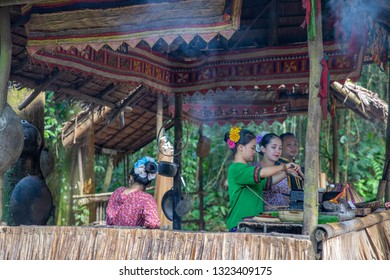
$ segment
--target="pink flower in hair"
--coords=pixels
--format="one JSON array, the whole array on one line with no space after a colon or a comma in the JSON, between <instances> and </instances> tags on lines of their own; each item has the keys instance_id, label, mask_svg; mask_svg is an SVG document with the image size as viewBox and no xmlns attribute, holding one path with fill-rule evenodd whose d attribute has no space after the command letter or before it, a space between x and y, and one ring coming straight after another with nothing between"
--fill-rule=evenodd
<instances>
[{"instance_id":1,"label":"pink flower in hair","mask_svg":"<svg viewBox=\"0 0 390 280\"><path fill-rule=\"evenodd\" d=\"M229 147L229 148L234 149L236 144L235 145L235 141L234 143L230 138L229 140L228 138L227 143Z\"/></svg>"}]
</instances>

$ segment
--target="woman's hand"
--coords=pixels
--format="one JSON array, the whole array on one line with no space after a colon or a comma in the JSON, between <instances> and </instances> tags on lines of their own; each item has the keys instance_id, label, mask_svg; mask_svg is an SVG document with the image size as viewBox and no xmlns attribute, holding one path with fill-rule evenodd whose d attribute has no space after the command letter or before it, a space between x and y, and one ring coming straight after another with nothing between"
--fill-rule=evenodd
<instances>
[{"instance_id":1,"label":"woman's hand","mask_svg":"<svg viewBox=\"0 0 390 280\"><path fill-rule=\"evenodd\" d=\"M303 180L304 179L304 175L299 165L295 163L287 163L286 166L287 172L289 175L293 175L295 177L299 177Z\"/></svg>"}]
</instances>

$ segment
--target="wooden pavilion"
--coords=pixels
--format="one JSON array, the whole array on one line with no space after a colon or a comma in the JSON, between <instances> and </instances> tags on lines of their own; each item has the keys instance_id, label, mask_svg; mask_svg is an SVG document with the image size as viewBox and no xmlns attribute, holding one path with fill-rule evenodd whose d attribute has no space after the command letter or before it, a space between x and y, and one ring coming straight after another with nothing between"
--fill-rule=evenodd
<instances>
[{"instance_id":1,"label":"wooden pavilion","mask_svg":"<svg viewBox=\"0 0 390 280\"><path fill-rule=\"evenodd\" d=\"M94 127L96 147L131 153L155 139L158 128L156 117L158 106L166 128L175 127L175 149L180 149L183 96L194 96L205 94L223 95L233 92L241 98L254 96L269 107L261 112L275 112L269 115L259 113L255 116L260 120L277 117L284 118L289 114L308 107L310 120L314 121L306 139L312 140L320 121L319 98L310 96L318 92L320 72L314 61L319 65L320 58L326 57L331 82L343 82L349 79L358 80L363 63L373 60L384 65L387 61L382 52L389 47L383 43L377 48L366 49L367 36L343 38L337 31L348 32L326 1L322 1L321 20L317 24L321 31L314 41L307 29L299 27L309 14L302 7L302 1L295 0L252 1L248 0L188 1L169 0L165 1L88 1L77 4L72 1L46 0L22 0L1 2L9 14L10 29L12 36L12 57L9 81L35 89L31 96L18 107L21 111L43 90L54 90L58 99L76 99L85 103L89 114L98 119L103 111L110 121L104 119ZM0 259L311 259L316 258L317 242L321 242L322 258L359 259L389 259L390 216L387 211L362 218L356 222L362 225L358 228L341 223L318 229L325 231L317 241L313 241L312 219L305 216L306 228L303 235L294 236L245 233L234 235L227 233L197 233L121 228L81 227L0 227ZM389 31L389 6L383 1L372 1L371 5L379 9L375 13L370 30L378 30L371 43L383 42ZM307 207L309 215L313 202L311 195L317 195L316 164L304 164L314 168L308 171L309 181ZM348 245L358 238L363 244L355 252L342 255ZM126 127L120 128L115 118L121 116ZM322 47L317 48L311 43L319 39ZM174 97L174 116L169 108ZM180 182L175 177L174 183L180 190ZM176 162L181 163L179 158L175 157Z\"/></svg>"}]
</instances>

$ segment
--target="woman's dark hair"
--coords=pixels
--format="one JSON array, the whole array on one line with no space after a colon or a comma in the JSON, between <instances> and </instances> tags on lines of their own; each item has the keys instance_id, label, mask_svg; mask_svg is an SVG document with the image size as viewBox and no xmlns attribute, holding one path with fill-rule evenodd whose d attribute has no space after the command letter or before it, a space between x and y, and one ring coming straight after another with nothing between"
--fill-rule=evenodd
<instances>
[{"instance_id":1,"label":"woman's dark hair","mask_svg":"<svg viewBox=\"0 0 390 280\"><path fill-rule=\"evenodd\" d=\"M234 148L230 148L234 155L237 151L237 146L241 144L241 145L245 146L246 145L254 139L256 138L256 137L253 132L250 131L245 129L241 129L239 134L240 136L240 137L239 141L235 143L235 147ZM230 131L229 131L225 134L224 139L224 141L227 143L229 139L230 133Z\"/></svg>"},{"instance_id":2,"label":"woman's dark hair","mask_svg":"<svg viewBox=\"0 0 390 280\"><path fill-rule=\"evenodd\" d=\"M293 137L296 138L296 137L293 133L289 132L287 132L282 134L281 133L280 138L282 141L283 142L285 138L289 137Z\"/></svg>"},{"instance_id":3,"label":"woman's dark hair","mask_svg":"<svg viewBox=\"0 0 390 280\"><path fill-rule=\"evenodd\" d=\"M145 178L140 177L139 174L136 174L133 167L130 172L129 176L133 176L135 182L139 183L146 187L147 186L151 183L152 180L149 180L147 175ZM157 164L154 162L150 161L145 163L145 170L147 174L153 174L157 173Z\"/></svg>"},{"instance_id":4,"label":"woman's dark hair","mask_svg":"<svg viewBox=\"0 0 390 280\"><path fill-rule=\"evenodd\" d=\"M268 133L264 135L261 140L259 144L260 148L261 146L265 147L270 143L273 138L279 138L280 140L280 137L274 133ZM264 155L264 153L260 150L262 149L258 149L260 155Z\"/></svg>"}]
</instances>

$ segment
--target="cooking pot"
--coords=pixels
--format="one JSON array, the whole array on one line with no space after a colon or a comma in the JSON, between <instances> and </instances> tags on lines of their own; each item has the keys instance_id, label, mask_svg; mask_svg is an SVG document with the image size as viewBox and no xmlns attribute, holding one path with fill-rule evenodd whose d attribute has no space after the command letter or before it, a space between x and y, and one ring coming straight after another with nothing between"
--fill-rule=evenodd
<instances>
[{"instance_id":1,"label":"cooking pot","mask_svg":"<svg viewBox=\"0 0 390 280\"><path fill-rule=\"evenodd\" d=\"M158 165L158 174L163 176L170 177L175 177L176 173L177 175L178 168L178 164L171 162L164 161L160 161Z\"/></svg>"},{"instance_id":2,"label":"cooking pot","mask_svg":"<svg viewBox=\"0 0 390 280\"><path fill-rule=\"evenodd\" d=\"M193 201L190 195L189 194L181 193L180 199L178 204L176 205L175 209L175 213L180 217L184 216L185 215L192 209L193 205ZM175 193L174 189L169 189L164 195L162 199L162 209L165 216L171 221L173 220L173 201Z\"/></svg>"}]
</instances>

